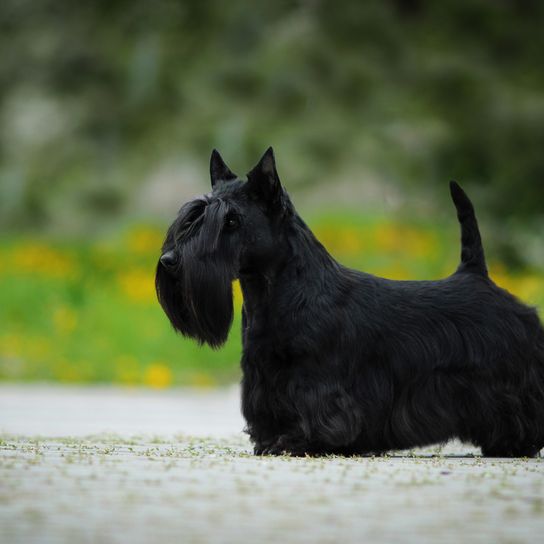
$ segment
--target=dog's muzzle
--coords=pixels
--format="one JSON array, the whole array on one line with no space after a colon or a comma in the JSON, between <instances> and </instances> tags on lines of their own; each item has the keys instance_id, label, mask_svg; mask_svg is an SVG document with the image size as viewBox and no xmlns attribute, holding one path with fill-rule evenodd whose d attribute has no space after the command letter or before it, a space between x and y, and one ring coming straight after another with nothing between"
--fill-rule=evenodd
<instances>
[{"instance_id":1,"label":"dog's muzzle","mask_svg":"<svg viewBox=\"0 0 544 544\"><path fill-rule=\"evenodd\" d=\"M168 269L176 268L178 260L176 255L174 251L172 250L165 253L160 257L160 263Z\"/></svg>"}]
</instances>

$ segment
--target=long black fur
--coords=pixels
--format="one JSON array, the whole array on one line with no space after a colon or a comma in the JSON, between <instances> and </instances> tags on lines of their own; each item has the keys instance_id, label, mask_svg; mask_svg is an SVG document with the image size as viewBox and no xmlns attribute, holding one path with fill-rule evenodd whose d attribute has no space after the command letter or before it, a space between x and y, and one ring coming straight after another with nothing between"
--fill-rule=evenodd
<instances>
[{"instance_id":1,"label":"long black fur","mask_svg":"<svg viewBox=\"0 0 544 544\"><path fill-rule=\"evenodd\" d=\"M216 151L211 157L212 193L186 204L169 230L157 270L157 295L173 326L182 333L218 348L226 339L233 315L231 281L239 277L243 293L242 411L257 454L374 454L444 442L455 437L480 447L485 456L535 456L544 445L544 331L535 310L521 303L489 278L474 209L468 197L456 183L449 185L461 227L461 262L455 274L439 281L393 281L344 267L332 258L297 214L278 177L271 148L243 183L228 169Z\"/></svg>"},{"instance_id":2,"label":"long black fur","mask_svg":"<svg viewBox=\"0 0 544 544\"><path fill-rule=\"evenodd\" d=\"M199 198L183 206L176 221L169 230L163 248L163 254L170 251L175 253L177 257L174 265L169 267L159 262L156 275L156 289L160 303L175 329L186 335L194 338L201 343L207 343L214 347L218 347L226 341L233 317L232 282L238 273L231 260L231 255L237 253L237 248L232 245L232 241L221 236L224 221L232 206L222 199Z\"/></svg>"}]
</instances>

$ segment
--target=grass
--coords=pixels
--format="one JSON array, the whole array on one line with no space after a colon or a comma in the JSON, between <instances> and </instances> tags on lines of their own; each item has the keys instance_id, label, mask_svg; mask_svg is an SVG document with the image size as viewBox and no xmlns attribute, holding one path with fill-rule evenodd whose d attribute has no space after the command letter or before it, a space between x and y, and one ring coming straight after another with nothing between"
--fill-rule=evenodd
<instances>
[{"instance_id":1,"label":"grass","mask_svg":"<svg viewBox=\"0 0 544 544\"><path fill-rule=\"evenodd\" d=\"M215 351L180 337L173 332L156 301L153 282L155 265L163 235L163 229L147 225L134 225L110 239L72 242L15 237L0 239L0 380L56 381L80 383L98 382L163 387L178 384L205 387L238 379L238 364L240 349L240 311L242 300L239 285L234 286L236 317L229 340L223 349ZM333 255L346 265L394 279L429 279L442 277L454 271L458 258L458 233L455 225L444 225L421 221L417 224L393 223L378 217L363 217L346 213L331 213L317 216L309 222L316 234ZM492 275L498 283L529 303L544 306L544 272L530 271L511 277L500 263L491 263Z\"/></svg>"}]
</instances>

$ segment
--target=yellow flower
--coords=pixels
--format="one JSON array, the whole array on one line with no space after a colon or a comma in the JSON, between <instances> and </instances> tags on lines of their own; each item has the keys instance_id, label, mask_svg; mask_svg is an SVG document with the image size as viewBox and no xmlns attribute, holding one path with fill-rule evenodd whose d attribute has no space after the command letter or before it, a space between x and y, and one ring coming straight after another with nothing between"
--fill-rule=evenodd
<instances>
[{"instance_id":1,"label":"yellow flower","mask_svg":"<svg viewBox=\"0 0 544 544\"><path fill-rule=\"evenodd\" d=\"M118 276L118 283L122 291L130 300L138 302L150 302L154 303L156 299L155 292L154 277L149 271L142 269L140 270L133 270L128 272L122 273Z\"/></svg>"},{"instance_id":2,"label":"yellow flower","mask_svg":"<svg viewBox=\"0 0 544 544\"><path fill-rule=\"evenodd\" d=\"M529 303L534 303L544 295L544 278L534 275L529 274L513 276L507 273L503 265L495 263L490 268L490 276L497 285L505 289L514 295Z\"/></svg>"},{"instance_id":3,"label":"yellow flower","mask_svg":"<svg viewBox=\"0 0 544 544\"><path fill-rule=\"evenodd\" d=\"M74 260L66 254L40 243L24 243L19 246L14 248L10 257L14 269L22 272L56 278L66 278L72 276L76 270L76 265Z\"/></svg>"},{"instance_id":4,"label":"yellow flower","mask_svg":"<svg viewBox=\"0 0 544 544\"><path fill-rule=\"evenodd\" d=\"M171 385L173 380L173 376L171 371L169 367L164 364L158 362L152 364L148 366L145 373L144 380L145 384L151 387L156 388L165 388Z\"/></svg>"},{"instance_id":5,"label":"yellow flower","mask_svg":"<svg viewBox=\"0 0 544 544\"><path fill-rule=\"evenodd\" d=\"M416 228L403 225L389 224L384 224L375 229L374 237L376 246L380 249L396 253L404 253L416 257L423 257L432 254L437 245L436 240L433 234Z\"/></svg>"},{"instance_id":6,"label":"yellow flower","mask_svg":"<svg viewBox=\"0 0 544 544\"><path fill-rule=\"evenodd\" d=\"M412 278L412 275L409 270L404 267L401 263L395 262L390 266L386 268L377 269L376 274L379 276L394 280L408 280Z\"/></svg>"},{"instance_id":7,"label":"yellow flower","mask_svg":"<svg viewBox=\"0 0 544 544\"><path fill-rule=\"evenodd\" d=\"M532 303L536 302L537 298L541 297L544 292L544 278L531 275L525 275L517 278L514 293L522 299Z\"/></svg>"},{"instance_id":8,"label":"yellow flower","mask_svg":"<svg viewBox=\"0 0 544 544\"><path fill-rule=\"evenodd\" d=\"M326 227L318 227L315 232L316 236L327 249L329 251L334 254L357 254L362 252L364 248L364 238L362 230L350 227L328 226Z\"/></svg>"},{"instance_id":9,"label":"yellow flower","mask_svg":"<svg viewBox=\"0 0 544 544\"><path fill-rule=\"evenodd\" d=\"M234 306L236 310L240 310L242 306L243 302L243 296L240 284L238 280L237 280L235 281L234 281L232 286L233 288L233 292Z\"/></svg>"},{"instance_id":10,"label":"yellow flower","mask_svg":"<svg viewBox=\"0 0 544 544\"><path fill-rule=\"evenodd\" d=\"M163 233L159 230L152 227L141 226L135 228L128 233L127 238L127 246L131 252L142 254L150 254L148 253L158 254L163 242Z\"/></svg>"}]
</instances>

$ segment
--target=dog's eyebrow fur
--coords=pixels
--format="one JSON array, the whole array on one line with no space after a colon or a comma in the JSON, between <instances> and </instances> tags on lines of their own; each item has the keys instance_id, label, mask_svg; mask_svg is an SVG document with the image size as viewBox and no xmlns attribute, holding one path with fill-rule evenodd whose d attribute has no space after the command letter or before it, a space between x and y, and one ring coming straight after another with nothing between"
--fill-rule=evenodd
<instances>
[{"instance_id":1,"label":"dog's eyebrow fur","mask_svg":"<svg viewBox=\"0 0 544 544\"><path fill-rule=\"evenodd\" d=\"M219 238L224 226L226 217L231 210L231 207L226 200L219 198L209 203L204 210L203 216L203 220L199 235L202 246L200 247L206 247L210 251L216 250Z\"/></svg>"},{"instance_id":2,"label":"dog's eyebrow fur","mask_svg":"<svg viewBox=\"0 0 544 544\"><path fill-rule=\"evenodd\" d=\"M212 250L217 249L217 244L227 216L234 211L236 211L234 206L226 200L222 198L217 198L213 199L205 195L185 204L180 210L177 218L170 230L168 238L173 245L177 246L181 243L186 242L189 238L197 237L202 246Z\"/></svg>"},{"instance_id":3,"label":"dog's eyebrow fur","mask_svg":"<svg viewBox=\"0 0 544 544\"><path fill-rule=\"evenodd\" d=\"M169 230L167 237L167 242L169 238L176 245L194 235L202 220L202 217L208 201L205 197L201 197L187 203L179 210L177 218Z\"/></svg>"}]
</instances>

